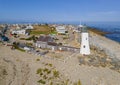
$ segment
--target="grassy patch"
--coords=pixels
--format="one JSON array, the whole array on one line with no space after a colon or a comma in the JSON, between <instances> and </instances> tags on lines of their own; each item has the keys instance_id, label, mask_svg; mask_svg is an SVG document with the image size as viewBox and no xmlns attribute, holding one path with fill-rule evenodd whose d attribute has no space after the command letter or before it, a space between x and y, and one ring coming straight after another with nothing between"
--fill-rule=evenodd
<instances>
[{"instance_id":1,"label":"grassy patch","mask_svg":"<svg viewBox=\"0 0 120 85\"><path fill-rule=\"evenodd\" d=\"M55 28L51 27L50 27L47 25L34 25L33 28L34 26L34 30L31 30L30 34L33 35L46 34L56 34L57 32L56 33Z\"/></svg>"},{"instance_id":2,"label":"grassy patch","mask_svg":"<svg viewBox=\"0 0 120 85\"><path fill-rule=\"evenodd\" d=\"M26 43L27 46L33 46L33 43Z\"/></svg>"},{"instance_id":3,"label":"grassy patch","mask_svg":"<svg viewBox=\"0 0 120 85\"><path fill-rule=\"evenodd\" d=\"M48 32L38 31L31 31L31 33L29 34L34 35L44 34L48 34Z\"/></svg>"},{"instance_id":4,"label":"grassy patch","mask_svg":"<svg viewBox=\"0 0 120 85\"><path fill-rule=\"evenodd\" d=\"M59 77L59 71L55 70L53 72L53 76L57 78Z\"/></svg>"},{"instance_id":5,"label":"grassy patch","mask_svg":"<svg viewBox=\"0 0 120 85\"><path fill-rule=\"evenodd\" d=\"M45 81L41 79L42 80L37 81L42 84L46 84L46 82Z\"/></svg>"},{"instance_id":6,"label":"grassy patch","mask_svg":"<svg viewBox=\"0 0 120 85\"><path fill-rule=\"evenodd\" d=\"M99 35L105 36L103 35L108 34L108 32L104 32L100 30L94 28L90 28L89 31L91 31Z\"/></svg>"},{"instance_id":7,"label":"grassy patch","mask_svg":"<svg viewBox=\"0 0 120 85\"><path fill-rule=\"evenodd\" d=\"M56 31L53 31L49 34L57 34L57 32Z\"/></svg>"},{"instance_id":8,"label":"grassy patch","mask_svg":"<svg viewBox=\"0 0 120 85\"><path fill-rule=\"evenodd\" d=\"M82 85L80 80L79 79L77 85Z\"/></svg>"},{"instance_id":9,"label":"grassy patch","mask_svg":"<svg viewBox=\"0 0 120 85\"><path fill-rule=\"evenodd\" d=\"M25 52L25 50L21 48L16 45L13 45L14 48L22 52Z\"/></svg>"},{"instance_id":10,"label":"grassy patch","mask_svg":"<svg viewBox=\"0 0 120 85\"><path fill-rule=\"evenodd\" d=\"M18 48L16 49L22 52L25 52L25 50L21 48Z\"/></svg>"},{"instance_id":11,"label":"grassy patch","mask_svg":"<svg viewBox=\"0 0 120 85\"><path fill-rule=\"evenodd\" d=\"M73 82L68 79L64 78L63 74L62 76L61 73L59 71L54 68L53 70L53 66L54 67L52 64L48 63L44 63L42 64L46 66L43 68L39 68L36 73L37 74L39 75L39 80L37 81L39 84L40 85L82 85L80 80L79 80L75 82Z\"/></svg>"},{"instance_id":12,"label":"grassy patch","mask_svg":"<svg viewBox=\"0 0 120 85\"><path fill-rule=\"evenodd\" d=\"M36 59L36 61L40 61L40 59Z\"/></svg>"},{"instance_id":13,"label":"grassy patch","mask_svg":"<svg viewBox=\"0 0 120 85\"><path fill-rule=\"evenodd\" d=\"M20 40L27 40L24 38L20 38Z\"/></svg>"},{"instance_id":14,"label":"grassy patch","mask_svg":"<svg viewBox=\"0 0 120 85\"><path fill-rule=\"evenodd\" d=\"M68 39L70 38L67 37L63 37L63 40Z\"/></svg>"},{"instance_id":15,"label":"grassy patch","mask_svg":"<svg viewBox=\"0 0 120 85\"><path fill-rule=\"evenodd\" d=\"M40 67L37 71L37 74L41 74L42 73L42 69Z\"/></svg>"}]
</instances>

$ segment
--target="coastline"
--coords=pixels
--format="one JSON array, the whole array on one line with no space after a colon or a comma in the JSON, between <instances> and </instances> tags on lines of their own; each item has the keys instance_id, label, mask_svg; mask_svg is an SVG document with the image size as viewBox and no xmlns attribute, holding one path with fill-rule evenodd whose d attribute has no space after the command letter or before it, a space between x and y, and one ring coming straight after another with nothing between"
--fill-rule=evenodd
<instances>
[{"instance_id":1,"label":"coastline","mask_svg":"<svg viewBox=\"0 0 120 85\"><path fill-rule=\"evenodd\" d=\"M99 35L104 36L107 34L111 34L109 32L105 32L95 28L88 27L88 30L91 32L93 32Z\"/></svg>"},{"instance_id":2,"label":"coastline","mask_svg":"<svg viewBox=\"0 0 120 85\"><path fill-rule=\"evenodd\" d=\"M119 53L120 49L120 44L117 42L105 37L105 36L102 35L94 32L95 31L89 31L90 33L90 45L96 46L98 48L105 51L107 55L111 56L110 57L115 59L115 58L120 60L120 51ZM106 34L103 32L104 33L101 32L98 33ZM99 30L98 29L98 31L99 31Z\"/></svg>"}]
</instances>

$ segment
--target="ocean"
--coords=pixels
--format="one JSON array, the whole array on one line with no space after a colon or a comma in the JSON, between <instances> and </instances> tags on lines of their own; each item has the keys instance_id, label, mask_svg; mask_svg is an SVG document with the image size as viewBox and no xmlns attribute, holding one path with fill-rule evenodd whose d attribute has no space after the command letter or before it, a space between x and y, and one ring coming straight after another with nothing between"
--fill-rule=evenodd
<instances>
[{"instance_id":1,"label":"ocean","mask_svg":"<svg viewBox=\"0 0 120 85\"><path fill-rule=\"evenodd\" d=\"M87 22L86 24L91 27L98 29L105 32L109 32L109 34L106 34L105 37L106 37L119 43L120 43L120 22Z\"/></svg>"}]
</instances>

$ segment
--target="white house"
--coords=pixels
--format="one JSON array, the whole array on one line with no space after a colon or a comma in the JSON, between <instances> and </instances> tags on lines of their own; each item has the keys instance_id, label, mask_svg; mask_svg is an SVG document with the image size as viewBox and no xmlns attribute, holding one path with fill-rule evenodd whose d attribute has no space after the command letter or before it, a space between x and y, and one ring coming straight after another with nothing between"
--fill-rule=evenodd
<instances>
[{"instance_id":1,"label":"white house","mask_svg":"<svg viewBox=\"0 0 120 85\"><path fill-rule=\"evenodd\" d=\"M83 26L81 32L82 30L81 37L81 43L80 54L87 55L91 54L90 53L89 39L89 35L87 31L87 27L85 26Z\"/></svg>"},{"instance_id":2,"label":"white house","mask_svg":"<svg viewBox=\"0 0 120 85\"><path fill-rule=\"evenodd\" d=\"M25 46L23 49L26 51L30 51L31 49L30 48Z\"/></svg>"},{"instance_id":3,"label":"white house","mask_svg":"<svg viewBox=\"0 0 120 85\"><path fill-rule=\"evenodd\" d=\"M21 29L17 30L13 30L12 33L13 34L20 34L25 35L26 33L26 29Z\"/></svg>"},{"instance_id":4,"label":"white house","mask_svg":"<svg viewBox=\"0 0 120 85\"><path fill-rule=\"evenodd\" d=\"M67 31L64 26L58 26L57 25L56 30L59 34L66 34Z\"/></svg>"},{"instance_id":5,"label":"white house","mask_svg":"<svg viewBox=\"0 0 120 85\"><path fill-rule=\"evenodd\" d=\"M34 29L32 25L28 25L25 29Z\"/></svg>"}]
</instances>

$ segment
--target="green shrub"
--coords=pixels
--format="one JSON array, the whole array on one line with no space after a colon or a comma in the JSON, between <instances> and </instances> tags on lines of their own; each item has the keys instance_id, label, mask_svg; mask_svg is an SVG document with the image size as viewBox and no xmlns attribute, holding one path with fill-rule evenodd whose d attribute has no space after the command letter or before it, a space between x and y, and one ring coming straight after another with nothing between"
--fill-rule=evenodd
<instances>
[{"instance_id":1,"label":"green shrub","mask_svg":"<svg viewBox=\"0 0 120 85\"><path fill-rule=\"evenodd\" d=\"M46 68L42 70L45 72L47 72L50 71Z\"/></svg>"},{"instance_id":2,"label":"green shrub","mask_svg":"<svg viewBox=\"0 0 120 85\"><path fill-rule=\"evenodd\" d=\"M40 59L36 59L36 61L40 61Z\"/></svg>"},{"instance_id":3,"label":"green shrub","mask_svg":"<svg viewBox=\"0 0 120 85\"><path fill-rule=\"evenodd\" d=\"M46 79L49 78L45 75L44 74L43 79Z\"/></svg>"},{"instance_id":4,"label":"green shrub","mask_svg":"<svg viewBox=\"0 0 120 85\"><path fill-rule=\"evenodd\" d=\"M41 79L42 80L37 81L42 84L46 84L46 82L45 81Z\"/></svg>"},{"instance_id":5,"label":"green shrub","mask_svg":"<svg viewBox=\"0 0 120 85\"><path fill-rule=\"evenodd\" d=\"M63 40L68 39L68 37L63 37Z\"/></svg>"},{"instance_id":6,"label":"green shrub","mask_svg":"<svg viewBox=\"0 0 120 85\"><path fill-rule=\"evenodd\" d=\"M50 69L47 73L48 74L52 73L51 72Z\"/></svg>"},{"instance_id":7,"label":"green shrub","mask_svg":"<svg viewBox=\"0 0 120 85\"><path fill-rule=\"evenodd\" d=\"M42 74L44 73L40 73L40 76L44 75Z\"/></svg>"},{"instance_id":8,"label":"green shrub","mask_svg":"<svg viewBox=\"0 0 120 85\"><path fill-rule=\"evenodd\" d=\"M3 69L3 75L8 75L7 71L5 70L7 69Z\"/></svg>"},{"instance_id":9,"label":"green shrub","mask_svg":"<svg viewBox=\"0 0 120 85\"><path fill-rule=\"evenodd\" d=\"M25 40L25 38L20 38L20 40Z\"/></svg>"},{"instance_id":10,"label":"green shrub","mask_svg":"<svg viewBox=\"0 0 120 85\"><path fill-rule=\"evenodd\" d=\"M50 35L51 34L57 34L57 32L55 31L51 31Z\"/></svg>"},{"instance_id":11,"label":"green shrub","mask_svg":"<svg viewBox=\"0 0 120 85\"><path fill-rule=\"evenodd\" d=\"M50 85L53 85L53 82L50 82Z\"/></svg>"},{"instance_id":12,"label":"green shrub","mask_svg":"<svg viewBox=\"0 0 120 85\"><path fill-rule=\"evenodd\" d=\"M27 46L33 46L33 44L31 43L26 43Z\"/></svg>"},{"instance_id":13,"label":"green shrub","mask_svg":"<svg viewBox=\"0 0 120 85\"><path fill-rule=\"evenodd\" d=\"M51 67L52 67L52 64L47 64Z\"/></svg>"},{"instance_id":14,"label":"green shrub","mask_svg":"<svg viewBox=\"0 0 120 85\"><path fill-rule=\"evenodd\" d=\"M53 76L57 78L58 76L59 78L59 71L54 70L53 72Z\"/></svg>"},{"instance_id":15,"label":"green shrub","mask_svg":"<svg viewBox=\"0 0 120 85\"><path fill-rule=\"evenodd\" d=\"M68 78L65 82L65 85L68 85L69 80Z\"/></svg>"},{"instance_id":16,"label":"green shrub","mask_svg":"<svg viewBox=\"0 0 120 85\"><path fill-rule=\"evenodd\" d=\"M40 67L37 71L37 74L41 74L42 73L42 69Z\"/></svg>"},{"instance_id":17,"label":"green shrub","mask_svg":"<svg viewBox=\"0 0 120 85\"><path fill-rule=\"evenodd\" d=\"M79 80L77 85L82 85L80 80Z\"/></svg>"},{"instance_id":18,"label":"green shrub","mask_svg":"<svg viewBox=\"0 0 120 85\"><path fill-rule=\"evenodd\" d=\"M17 50L24 52L25 52L25 50L21 48L17 48Z\"/></svg>"}]
</instances>

